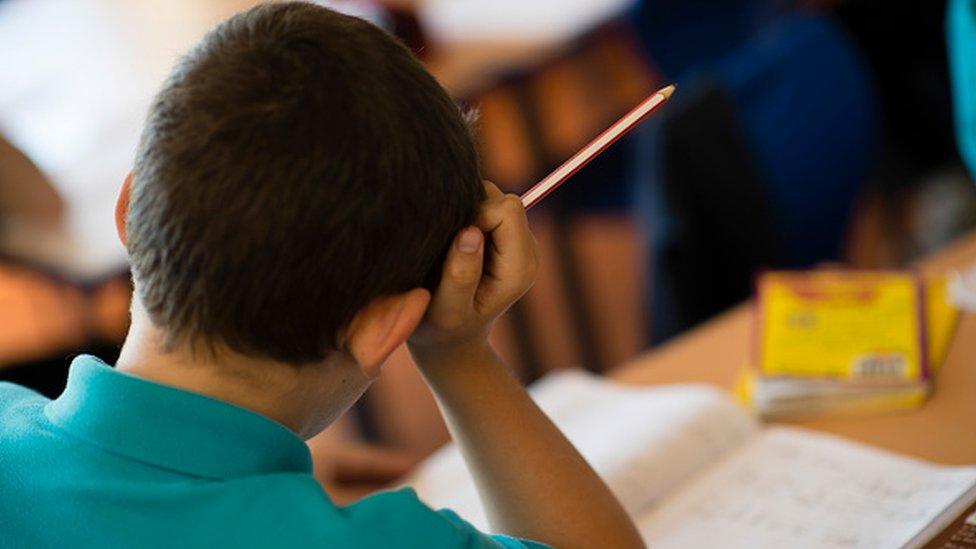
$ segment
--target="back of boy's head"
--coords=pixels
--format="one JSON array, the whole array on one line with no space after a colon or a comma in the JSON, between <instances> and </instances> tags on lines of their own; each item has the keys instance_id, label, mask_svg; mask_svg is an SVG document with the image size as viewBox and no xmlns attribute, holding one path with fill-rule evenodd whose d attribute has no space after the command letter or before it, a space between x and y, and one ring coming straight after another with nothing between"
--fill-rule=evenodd
<instances>
[{"instance_id":1,"label":"back of boy's head","mask_svg":"<svg viewBox=\"0 0 976 549\"><path fill-rule=\"evenodd\" d=\"M127 244L138 294L153 323L165 333L166 345L222 344L239 353L298 364L321 360L338 346L337 336L361 308L377 297L435 284L440 262L455 233L471 222L484 193L478 173L475 147L458 107L403 46L371 24L306 3L266 4L234 17L214 29L177 65L152 105L136 158L127 219Z\"/></svg>"}]
</instances>

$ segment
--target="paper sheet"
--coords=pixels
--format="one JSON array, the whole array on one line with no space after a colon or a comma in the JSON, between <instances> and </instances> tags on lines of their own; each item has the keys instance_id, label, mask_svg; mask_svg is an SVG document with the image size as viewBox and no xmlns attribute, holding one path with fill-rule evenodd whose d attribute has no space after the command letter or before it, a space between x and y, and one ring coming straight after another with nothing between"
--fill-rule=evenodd
<instances>
[{"instance_id":1,"label":"paper sheet","mask_svg":"<svg viewBox=\"0 0 976 549\"><path fill-rule=\"evenodd\" d=\"M767 430L725 460L658 505L656 509L638 520L638 525L647 542L657 548L681 547L772 548L871 548L903 546L976 483L976 468L938 467L832 437L796 429L774 428Z\"/></svg>"},{"instance_id":2,"label":"paper sheet","mask_svg":"<svg viewBox=\"0 0 976 549\"><path fill-rule=\"evenodd\" d=\"M951 278L949 294L952 301L957 307L970 311L976 311L976 262L953 273Z\"/></svg>"},{"instance_id":3,"label":"paper sheet","mask_svg":"<svg viewBox=\"0 0 976 549\"><path fill-rule=\"evenodd\" d=\"M657 388L642 388L619 385L579 371L569 371L549 375L530 389L533 397L606 481L628 511L634 514L651 506L654 502L733 449L743 444L758 431L752 418L733 403L724 393L706 386L680 385ZM449 507L480 528L487 529L488 524L472 480L456 447L449 445L430 458L407 483L415 488L422 499L435 508Z\"/></svg>"}]
</instances>

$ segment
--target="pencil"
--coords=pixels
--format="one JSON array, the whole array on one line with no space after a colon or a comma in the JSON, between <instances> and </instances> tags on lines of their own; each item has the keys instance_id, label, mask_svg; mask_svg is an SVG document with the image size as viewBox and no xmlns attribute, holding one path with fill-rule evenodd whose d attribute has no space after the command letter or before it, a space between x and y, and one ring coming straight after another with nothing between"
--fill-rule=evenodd
<instances>
[{"instance_id":1,"label":"pencil","mask_svg":"<svg viewBox=\"0 0 976 549\"><path fill-rule=\"evenodd\" d=\"M676 87L672 84L657 91L644 100L606 130L551 173L523 194L520 199L527 211L560 186L602 152L648 117L669 99Z\"/></svg>"}]
</instances>

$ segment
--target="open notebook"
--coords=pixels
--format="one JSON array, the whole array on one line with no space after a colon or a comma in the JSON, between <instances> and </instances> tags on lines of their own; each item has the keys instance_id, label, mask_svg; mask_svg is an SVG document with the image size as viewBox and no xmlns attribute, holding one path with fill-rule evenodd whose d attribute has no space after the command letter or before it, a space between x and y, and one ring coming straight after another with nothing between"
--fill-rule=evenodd
<instances>
[{"instance_id":1,"label":"open notebook","mask_svg":"<svg viewBox=\"0 0 976 549\"><path fill-rule=\"evenodd\" d=\"M622 386L581 372L573 371L549 375L530 389L534 398L603 477L633 517L647 542L655 547L913 547L920 546L944 528L976 498L976 467L941 467L805 430L779 427L763 428L719 390L704 386L680 385L652 388ZM480 528L489 528L472 481L456 448L450 444L429 458L407 482L432 507L450 507Z\"/></svg>"}]
</instances>

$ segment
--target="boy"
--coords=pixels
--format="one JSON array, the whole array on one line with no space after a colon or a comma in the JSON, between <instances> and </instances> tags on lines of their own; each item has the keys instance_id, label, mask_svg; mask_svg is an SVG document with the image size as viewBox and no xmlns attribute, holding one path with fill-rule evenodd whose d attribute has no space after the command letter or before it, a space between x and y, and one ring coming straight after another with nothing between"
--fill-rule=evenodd
<instances>
[{"instance_id":1,"label":"boy","mask_svg":"<svg viewBox=\"0 0 976 549\"><path fill-rule=\"evenodd\" d=\"M65 392L53 402L16 385L0 385L0 545L18 547L71 546L531 547L530 539L560 547L629 547L642 545L632 524L600 479L512 379L486 342L490 324L532 284L536 248L519 201L479 181L474 147L455 105L403 47L371 25L309 4L290 3L259 6L220 25L179 63L152 105L133 171L123 185L116 213L119 234L130 255L134 285L131 328L115 369L84 356L74 359ZM319 432L360 397L392 351L406 341L473 472L495 529L513 537L483 535L451 512L427 509L410 490L378 494L343 509L334 505L314 481L305 439Z\"/></svg>"}]
</instances>

